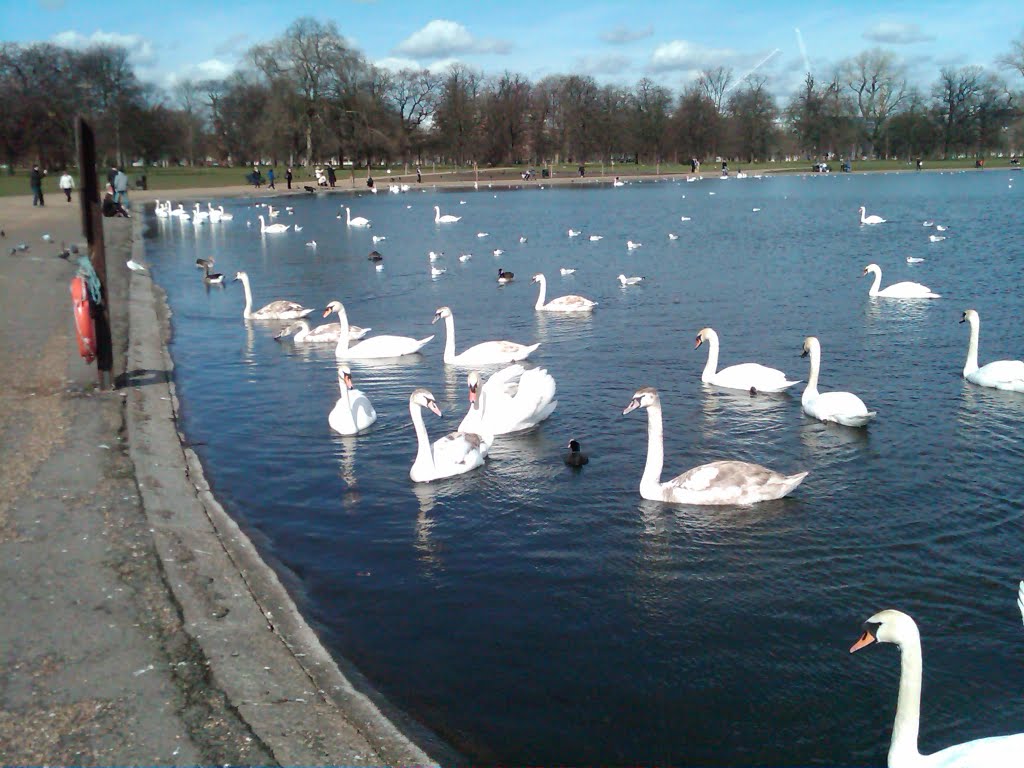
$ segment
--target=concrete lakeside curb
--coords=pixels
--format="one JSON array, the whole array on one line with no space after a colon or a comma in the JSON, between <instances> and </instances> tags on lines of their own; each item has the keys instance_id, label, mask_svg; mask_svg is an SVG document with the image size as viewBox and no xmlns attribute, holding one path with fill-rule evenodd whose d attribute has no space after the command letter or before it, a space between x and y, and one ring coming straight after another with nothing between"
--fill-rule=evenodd
<instances>
[{"instance_id":1,"label":"concrete lakeside curb","mask_svg":"<svg viewBox=\"0 0 1024 768\"><path fill-rule=\"evenodd\" d=\"M132 273L129 297L129 338L126 368L126 417L130 450L142 503L167 583L180 608L184 630L203 649L213 681L224 692L233 707L280 764L434 765L438 762L410 740L367 695L355 688L317 638L271 568L264 562L250 540L209 491L198 456L184 444L178 425L179 406L172 377L173 365L166 343L170 327L159 320L157 292L149 274ZM140 215L134 221L132 258L145 263ZM450 750L428 732L416 736L436 754L451 760Z\"/></svg>"}]
</instances>

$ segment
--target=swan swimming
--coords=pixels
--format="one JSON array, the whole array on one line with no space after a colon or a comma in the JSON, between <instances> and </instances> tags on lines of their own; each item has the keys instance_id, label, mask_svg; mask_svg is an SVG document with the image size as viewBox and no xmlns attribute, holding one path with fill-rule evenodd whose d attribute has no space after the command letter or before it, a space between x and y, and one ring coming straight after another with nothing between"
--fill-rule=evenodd
<instances>
[{"instance_id":1,"label":"swan swimming","mask_svg":"<svg viewBox=\"0 0 1024 768\"><path fill-rule=\"evenodd\" d=\"M484 436L492 441L494 436L514 433L532 429L550 416L557 406L555 379L543 368L526 369L517 364L505 368L493 374L485 383L481 382L480 374L474 370L467 375L470 409L459 426L460 431L470 431Z\"/></svg>"},{"instance_id":2,"label":"swan swimming","mask_svg":"<svg viewBox=\"0 0 1024 768\"><path fill-rule=\"evenodd\" d=\"M539 283L539 293L535 306L535 310L569 313L574 312L590 312L598 303L578 295L567 295L553 299L545 304L546 286L546 279L542 273L536 273L530 282Z\"/></svg>"},{"instance_id":3,"label":"swan swimming","mask_svg":"<svg viewBox=\"0 0 1024 768\"><path fill-rule=\"evenodd\" d=\"M932 299L942 297L923 284L907 281L893 284L879 291L879 286L881 282L881 268L873 263L866 266L863 271L862 277L870 273L874 274L874 280L869 291L869 296L875 297L905 299Z\"/></svg>"},{"instance_id":4,"label":"swan swimming","mask_svg":"<svg viewBox=\"0 0 1024 768\"><path fill-rule=\"evenodd\" d=\"M370 220L362 216L352 217L351 214L350 208L346 206L345 208L346 212L346 223L348 227L367 228L371 226Z\"/></svg>"},{"instance_id":5,"label":"swan swimming","mask_svg":"<svg viewBox=\"0 0 1024 768\"><path fill-rule=\"evenodd\" d=\"M575 273L577 269L573 268L567 268L563 267L559 269L562 276L567 276Z\"/></svg>"},{"instance_id":6,"label":"swan swimming","mask_svg":"<svg viewBox=\"0 0 1024 768\"><path fill-rule=\"evenodd\" d=\"M696 336L694 349L699 348L705 340L709 346L707 362L701 377L702 382L726 388L748 391L753 394L758 392L775 393L783 391L799 382L788 380L784 372L757 363L748 363L733 365L716 372L719 355L719 337L712 328L707 327L700 330Z\"/></svg>"},{"instance_id":7,"label":"swan swimming","mask_svg":"<svg viewBox=\"0 0 1024 768\"><path fill-rule=\"evenodd\" d=\"M234 280L242 282L245 296L245 306L243 312L243 318L250 319L296 319L304 317L315 311L311 308L306 308L296 302L285 300L274 300L256 311L252 311L252 297L249 278L246 272L240 271L235 274Z\"/></svg>"},{"instance_id":8,"label":"swan swimming","mask_svg":"<svg viewBox=\"0 0 1024 768\"><path fill-rule=\"evenodd\" d=\"M987 768L1009 768L1020 765L1024 747L1024 733L984 738L954 745L929 755L922 755L919 751L918 741L923 668L919 628L910 616L897 610L889 609L874 614L863 624L863 633L849 650L853 653L873 643L892 643L900 649L901 668L898 697L888 756L888 768L973 768L978 765ZM1018 608L1024 598L1024 582L1018 592Z\"/></svg>"},{"instance_id":9,"label":"swan swimming","mask_svg":"<svg viewBox=\"0 0 1024 768\"><path fill-rule=\"evenodd\" d=\"M885 219L877 215L866 216L866 208L862 205L859 209L860 217L860 223L863 225L873 225L885 223Z\"/></svg>"},{"instance_id":10,"label":"swan swimming","mask_svg":"<svg viewBox=\"0 0 1024 768\"><path fill-rule=\"evenodd\" d=\"M976 310L970 309L963 313L960 323L968 323L970 327L970 337L967 357L962 376L968 381L980 386L1024 393L1024 360L1003 360L991 362L980 368L978 364L978 346L980 327L980 318Z\"/></svg>"},{"instance_id":11,"label":"swan swimming","mask_svg":"<svg viewBox=\"0 0 1024 768\"><path fill-rule=\"evenodd\" d=\"M339 339L341 331L340 323L327 323L311 328L309 322L304 319L300 319L279 332L274 338L278 340L291 336L293 343L332 343L336 344ZM372 329L349 325L349 341L355 341L364 337Z\"/></svg>"},{"instance_id":12,"label":"swan swimming","mask_svg":"<svg viewBox=\"0 0 1024 768\"><path fill-rule=\"evenodd\" d=\"M850 392L835 392L819 393L817 389L820 363L820 341L814 336L805 338L802 355L810 357L810 373L808 381L801 398L802 409L807 415L824 422L833 422L852 427L863 427L876 416L876 412L869 412L861 399Z\"/></svg>"},{"instance_id":13,"label":"swan swimming","mask_svg":"<svg viewBox=\"0 0 1024 768\"><path fill-rule=\"evenodd\" d=\"M628 277L624 274L620 274L617 278L622 286L636 285L640 283L645 279L641 276L634 276Z\"/></svg>"},{"instance_id":14,"label":"swan swimming","mask_svg":"<svg viewBox=\"0 0 1024 768\"><path fill-rule=\"evenodd\" d=\"M648 417L648 454L640 485L640 495L645 499L695 505L749 505L759 502L781 498L794 490L806 476L807 472L786 476L757 464L733 460L718 461L696 467L666 482L661 482L664 459L662 412L659 393L652 387L643 387L635 392L630 402L623 411L623 416L638 408L646 408Z\"/></svg>"},{"instance_id":15,"label":"swan swimming","mask_svg":"<svg viewBox=\"0 0 1024 768\"><path fill-rule=\"evenodd\" d=\"M324 318L336 312L339 316L341 330L335 351L336 357L340 359L373 359L398 357L416 353L434 337L432 335L420 340L409 337L386 335L375 336L359 341L354 346L349 346L349 324L344 305L339 301L331 301L326 307L323 313Z\"/></svg>"},{"instance_id":16,"label":"swan swimming","mask_svg":"<svg viewBox=\"0 0 1024 768\"><path fill-rule=\"evenodd\" d=\"M331 428L342 435L354 435L372 425L377 419L377 414L371 403L365 394L354 387L349 366L341 362L338 367L338 380L340 395L328 417L328 421Z\"/></svg>"},{"instance_id":17,"label":"swan swimming","mask_svg":"<svg viewBox=\"0 0 1024 768\"><path fill-rule=\"evenodd\" d=\"M570 238L579 236L581 233L581 231L571 229L570 227L568 230L568 237L571 237Z\"/></svg>"},{"instance_id":18,"label":"swan swimming","mask_svg":"<svg viewBox=\"0 0 1024 768\"><path fill-rule=\"evenodd\" d=\"M431 392L419 387L411 395L409 408L417 438L418 451L409 474L413 482L429 482L465 473L483 465L490 446L489 442L477 434L466 432L452 432L430 444L421 409L425 407L440 417L441 413Z\"/></svg>"},{"instance_id":19,"label":"swan swimming","mask_svg":"<svg viewBox=\"0 0 1024 768\"><path fill-rule=\"evenodd\" d=\"M257 218L260 220L261 234L271 234L284 233L289 229L290 225L287 225L276 223L266 226L264 217L261 213Z\"/></svg>"},{"instance_id":20,"label":"swan swimming","mask_svg":"<svg viewBox=\"0 0 1024 768\"><path fill-rule=\"evenodd\" d=\"M434 205L435 213L435 223L454 223L459 221L462 217L449 214L441 215L439 207L440 206Z\"/></svg>"},{"instance_id":21,"label":"swan swimming","mask_svg":"<svg viewBox=\"0 0 1024 768\"><path fill-rule=\"evenodd\" d=\"M436 309L432 324L444 319L446 331L446 339L443 359L445 364L456 365L486 365L516 362L525 359L541 345L539 343L529 346L509 341L488 341L477 344L458 354L455 353L455 328L452 310L447 305Z\"/></svg>"}]
</instances>

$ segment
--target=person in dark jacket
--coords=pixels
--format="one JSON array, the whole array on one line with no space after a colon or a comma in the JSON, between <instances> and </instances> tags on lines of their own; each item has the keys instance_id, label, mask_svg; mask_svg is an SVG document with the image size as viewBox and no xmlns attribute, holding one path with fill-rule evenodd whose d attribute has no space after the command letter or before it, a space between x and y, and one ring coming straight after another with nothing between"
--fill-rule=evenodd
<instances>
[{"instance_id":1,"label":"person in dark jacket","mask_svg":"<svg viewBox=\"0 0 1024 768\"><path fill-rule=\"evenodd\" d=\"M268 189L275 189L275 175L274 168L272 167L268 169L267 178Z\"/></svg>"},{"instance_id":2,"label":"person in dark jacket","mask_svg":"<svg viewBox=\"0 0 1024 768\"><path fill-rule=\"evenodd\" d=\"M42 188L42 181L46 171L40 171L38 165L34 165L30 175L30 185L33 195L33 206L44 206L44 198Z\"/></svg>"},{"instance_id":3,"label":"person in dark jacket","mask_svg":"<svg viewBox=\"0 0 1024 768\"><path fill-rule=\"evenodd\" d=\"M292 189L292 185L293 175L292 169L288 166L285 176L287 184L287 189Z\"/></svg>"},{"instance_id":4,"label":"person in dark jacket","mask_svg":"<svg viewBox=\"0 0 1024 768\"><path fill-rule=\"evenodd\" d=\"M327 178L330 187L333 188L335 187L336 179L336 174L335 170L332 165L329 164L326 169Z\"/></svg>"}]
</instances>

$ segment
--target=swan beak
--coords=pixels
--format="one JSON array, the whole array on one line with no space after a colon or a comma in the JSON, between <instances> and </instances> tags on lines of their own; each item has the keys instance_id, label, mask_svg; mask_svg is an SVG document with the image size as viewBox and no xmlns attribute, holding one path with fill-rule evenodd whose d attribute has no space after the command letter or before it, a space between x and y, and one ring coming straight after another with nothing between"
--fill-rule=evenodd
<instances>
[{"instance_id":1,"label":"swan beak","mask_svg":"<svg viewBox=\"0 0 1024 768\"><path fill-rule=\"evenodd\" d=\"M805 347L801 353L800 357L807 357L809 353L807 349Z\"/></svg>"},{"instance_id":2,"label":"swan beak","mask_svg":"<svg viewBox=\"0 0 1024 768\"><path fill-rule=\"evenodd\" d=\"M478 396L477 389L474 385L469 388L469 396L468 394L470 404L474 407L478 407Z\"/></svg>"},{"instance_id":3,"label":"swan beak","mask_svg":"<svg viewBox=\"0 0 1024 768\"><path fill-rule=\"evenodd\" d=\"M431 324L435 324L440 318L440 314L436 313L433 318L431 322Z\"/></svg>"},{"instance_id":4,"label":"swan beak","mask_svg":"<svg viewBox=\"0 0 1024 768\"><path fill-rule=\"evenodd\" d=\"M325 319L327 317L331 314L331 310L332 311L330 307L324 309L322 315Z\"/></svg>"},{"instance_id":5,"label":"swan beak","mask_svg":"<svg viewBox=\"0 0 1024 768\"><path fill-rule=\"evenodd\" d=\"M958 324L964 324L962 323L966 322L967 316L965 312L962 317L958 322L960 323Z\"/></svg>"},{"instance_id":6,"label":"swan beak","mask_svg":"<svg viewBox=\"0 0 1024 768\"><path fill-rule=\"evenodd\" d=\"M875 642L876 638L867 630L865 630L857 641L850 647L850 653L853 653Z\"/></svg>"},{"instance_id":7,"label":"swan beak","mask_svg":"<svg viewBox=\"0 0 1024 768\"><path fill-rule=\"evenodd\" d=\"M641 406L638 398L634 398L626 407L621 414L625 415L629 413L639 407Z\"/></svg>"},{"instance_id":8,"label":"swan beak","mask_svg":"<svg viewBox=\"0 0 1024 768\"><path fill-rule=\"evenodd\" d=\"M439 417L443 414L442 413L434 400L427 403L428 408Z\"/></svg>"},{"instance_id":9,"label":"swan beak","mask_svg":"<svg viewBox=\"0 0 1024 768\"><path fill-rule=\"evenodd\" d=\"M702 343L703 339L699 335L696 337L694 349L696 349L700 347Z\"/></svg>"},{"instance_id":10,"label":"swan beak","mask_svg":"<svg viewBox=\"0 0 1024 768\"><path fill-rule=\"evenodd\" d=\"M347 373L343 374L343 379L346 386L349 390L355 389L354 388L353 382L350 374Z\"/></svg>"}]
</instances>

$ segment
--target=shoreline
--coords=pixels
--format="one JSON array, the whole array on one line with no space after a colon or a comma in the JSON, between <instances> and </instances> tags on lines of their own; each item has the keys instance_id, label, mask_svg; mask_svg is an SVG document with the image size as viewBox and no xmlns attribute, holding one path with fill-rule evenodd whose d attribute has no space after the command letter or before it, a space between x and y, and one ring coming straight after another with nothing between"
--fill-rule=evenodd
<instances>
[{"instance_id":1,"label":"shoreline","mask_svg":"<svg viewBox=\"0 0 1024 768\"><path fill-rule=\"evenodd\" d=\"M24 241L29 250L0 255L0 279L6 295L0 312L8 328L0 346L0 576L7 587L0 591L0 643L6 648L0 681L0 762L36 764L272 764L421 765L458 762L459 756L436 736L382 698L348 661L330 656L274 572L211 493L199 461L179 428L173 364L166 342L172 326L163 293L148 275L125 268L128 257L145 264L144 215L137 196L133 219L104 219L116 390L97 391L95 371L77 356L67 285L77 266L56 256L63 242L83 244L78 207L53 198L45 208L34 208L29 196L0 199L0 222L8 248Z\"/></svg>"}]
</instances>

